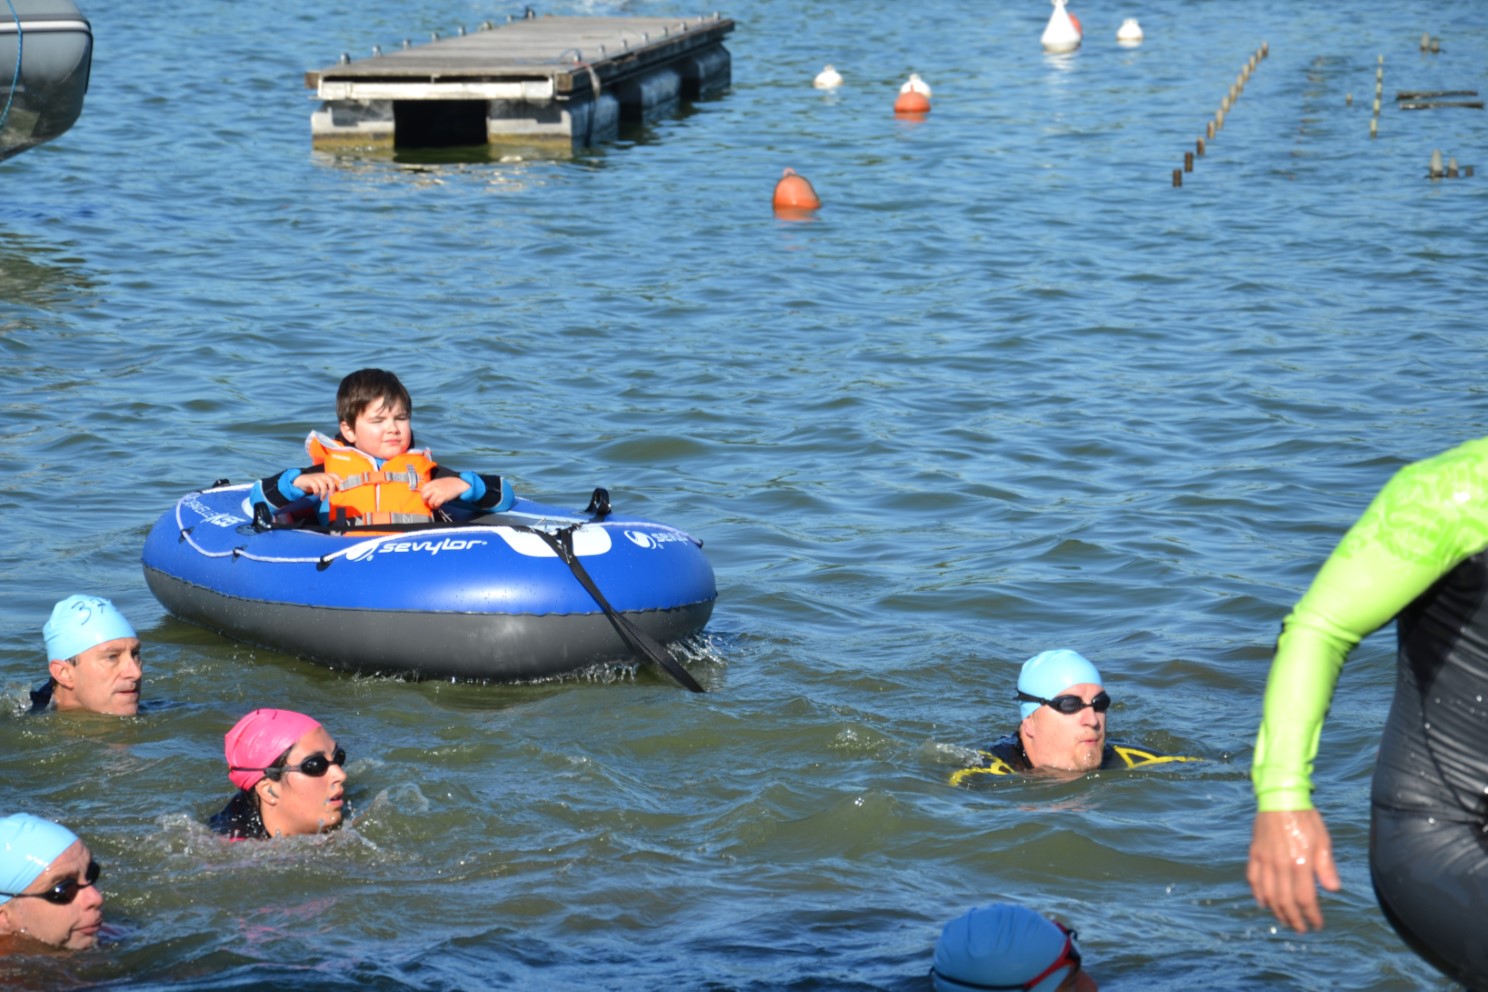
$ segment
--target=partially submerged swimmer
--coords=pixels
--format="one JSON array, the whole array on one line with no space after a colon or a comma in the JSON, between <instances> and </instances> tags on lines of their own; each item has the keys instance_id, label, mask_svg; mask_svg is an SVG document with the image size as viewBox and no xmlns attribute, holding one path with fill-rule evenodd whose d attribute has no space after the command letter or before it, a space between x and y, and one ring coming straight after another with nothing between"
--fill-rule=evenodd
<instances>
[{"instance_id":1,"label":"partially submerged swimmer","mask_svg":"<svg viewBox=\"0 0 1488 992\"><path fill-rule=\"evenodd\" d=\"M1035 992L1098 992L1095 980L1085 971L1076 931L1023 906L1006 902L971 909L945 925L936 946L930 975L935 992L971 992L996 989Z\"/></svg>"},{"instance_id":2,"label":"partially submerged swimmer","mask_svg":"<svg viewBox=\"0 0 1488 992\"><path fill-rule=\"evenodd\" d=\"M78 951L94 946L101 928L103 897L96 884L101 870L84 843L66 827L30 814L20 813L0 818L0 955L28 950L28 944Z\"/></svg>"},{"instance_id":3,"label":"partially submerged swimmer","mask_svg":"<svg viewBox=\"0 0 1488 992\"><path fill-rule=\"evenodd\" d=\"M1089 660L1069 648L1044 651L1027 660L1021 668L1017 691L1022 719L1018 729L978 751L981 764L953 772L949 784L960 785L975 775L1039 772L1078 774L1099 769L1134 768L1157 763L1197 760L1192 758L1166 755L1106 739L1107 713L1112 699L1103 687L1100 673Z\"/></svg>"},{"instance_id":4,"label":"partially submerged swimmer","mask_svg":"<svg viewBox=\"0 0 1488 992\"><path fill-rule=\"evenodd\" d=\"M91 595L73 595L56 603L43 631L48 660L49 680L31 693L33 714L52 709L82 711L129 717L138 712L142 682L141 643L132 626L109 600Z\"/></svg>"},{"instance_id":5,"label":"partially submerged swimmer","mask_svg":"<svg viewBox=\"0 0 1488 992\"><path fill-rule=\"evenodd\" d=\"M225 735L225 752L229 778L239 789L226 806L208 821L212 829L232 840L257 839L324 833L339 827L343 821L346 754L321 724L304 714L280 709L258 709L246 715Z\"/></svg>"}]
</instances>

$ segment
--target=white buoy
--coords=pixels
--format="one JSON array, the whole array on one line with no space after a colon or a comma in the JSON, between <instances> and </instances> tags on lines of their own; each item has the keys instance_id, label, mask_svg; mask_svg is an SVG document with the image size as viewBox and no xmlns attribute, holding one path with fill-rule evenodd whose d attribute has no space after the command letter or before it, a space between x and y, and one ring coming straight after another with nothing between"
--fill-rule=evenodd
<instances>
[{"instance_id":1,"label":"white buoy","mask_svg":"<svg viewBox=\"0 0 1488 992\"><path fill-rule=\"evenodd\" d=\"M1071 52L1081 45L1081 34L1065 7L1066 0L1053 0L1054 10L1041 37L1042 46L1046 52L1055 53Z\"/></svg>"},{"instance_id":2,"label":"white buoy","mask_svg":"<svg viewBox=\"0 0 1488 992\"><path fill-rule=\"evenodd\" d=\"M1125 18L1118 30L1116 37L1118 43L1124 47L1134 47L1141 44L1144 39L1144 32L1136 18Z\"/></svg>"},{"instance_id":3,"label":"white buoy","mask_svg":"<svg viewBox=\"0 0 1488 992\"><path fill-rule=\"evenodd\" d=\"M931 88L917 73L911 73L908 78L901 86L899 91L901 94L911 92L920 93L928 99L933 96Z\"/></svg>"},{"instance_id":4,"label":"white buoy","mask_svg":"<svg viewBox=\"0 0 1488 992\"><path fill-rule=\"evenodd\" d=\"M816 89L834 89L842 85L844 77L829 63L814 79L813 84Z\"/></svg>"}]
</instances>

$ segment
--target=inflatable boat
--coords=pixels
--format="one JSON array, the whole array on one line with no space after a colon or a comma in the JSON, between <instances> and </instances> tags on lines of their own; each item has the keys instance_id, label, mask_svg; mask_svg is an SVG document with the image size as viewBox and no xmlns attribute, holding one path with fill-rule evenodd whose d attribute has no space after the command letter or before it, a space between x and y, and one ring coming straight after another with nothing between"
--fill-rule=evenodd
<instances>
[{"instance_id":1,"label":"inflatable boat","mask_svg":"<svg viewBox=\"0 0 1488 992\"><path fill-rule=\"evenodd\" d=\"M0 9L0 160L55 138L67 131L80 116L90 75L93 40L90 24L70 0L8 0L6 7Z\"/></svg>"},{"instance_id":2,"label":"inflatable boat","mask_svg":"<svg viewBox=\"0 0 1488 992\"><path fill-rule=\"evenodd\" d=\"M149 588L171 615L232 637L352 672L516 682L555 676L607 662L649 657L694 691L702 690L660 644L685 638L704 628L716 598L714 575L697 539L668 525L611 514L606 491L598 490L582 514L518 498L507 512L444 522L350 531L292 526L248 505L250 486L223 484L185 495L155 523L144 544L142 561Z\"/></svg>"}]
</instances>

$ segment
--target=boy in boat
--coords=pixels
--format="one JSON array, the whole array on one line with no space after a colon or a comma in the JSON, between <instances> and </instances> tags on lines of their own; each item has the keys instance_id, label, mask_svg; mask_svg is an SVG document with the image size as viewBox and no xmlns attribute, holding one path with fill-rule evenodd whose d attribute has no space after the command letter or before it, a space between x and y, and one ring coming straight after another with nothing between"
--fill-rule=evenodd
<instances>
[{"instance_id":1,"label":"boy in boat","mask_svg":"<svg viewBox=\"0 0 1488 992\"><path fill-rule=\"evenodd\" d=\"M394 373L371 367L351 373L342 380L337 390L338 433L333 439L312 430L305 443L312 463L309 467L288 469L255 483L249 499L254 506L265 504L274 515L291 508L289 504L313 499L320 523L340 527L371 526L428 522L447 504L485 513L505 511L515 501L511 487L498 476L485 476L470 472L458 473L434 463L428 449L412 450L412 399Z\"/></svg>"}]
</instances>

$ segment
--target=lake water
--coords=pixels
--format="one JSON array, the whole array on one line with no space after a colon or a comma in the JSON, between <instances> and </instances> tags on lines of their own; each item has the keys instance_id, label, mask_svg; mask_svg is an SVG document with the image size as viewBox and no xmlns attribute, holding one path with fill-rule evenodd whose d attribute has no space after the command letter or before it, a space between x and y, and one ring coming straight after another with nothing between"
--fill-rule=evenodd
<instances>
[{"instance_id":1,"label":"lake water","mask_svg":"<svg viewBox=\"0 0 1488 992\"><path fill-rule=\"evenodd\" d=\"M124 988L922 990L938 928L971 904L1014 898L1078 926L1091 970L1108 990L1451 989L1382 922L1366 866L1368 780L1393 678L1393 635L1383 631L1355 651L1335 699L1316 778L1345 878L1321 935L1283 934L1254 905L1243 877L1253 805L1248 764L1275 631L1338 537L1397 467L1488 431L1482 299L1488 134L1482 110L1398 111L1396 90L1485 89L1488 9L1475 4L1184 0L1078 7L1088 41L1070 57L1041 53L1046 2L737 0L732 90L570 161L338 158L311 152L304 70L521 8L383 0L293 7L184 0L167 8L89 4L97 41L91 92L72 132L0 166L0 361L6 470L0 478L0 804L65 820L104 862L110 940L92 953L0 962L7 986ZM224 477L242 482L295 462L306 430L330 428L336 381L365 364L396 369L414 394L419 437L450 465L506 473L527 496L579 508L603 484L620 510L667 521L705 539L721 598L689 666L711 692L693 697L651 670L519 687L357 678L232 642L164 616L138 566L143 535L181 493ZM1055 645L1080 649L1104 671L1115 736L1207 760L1168 770L951 790L944 782L973 748L1014 726L1013 682L1022 659ZM351 752L351 825L327 838L225 846L202 823L227 797L221 734L254 706L290 706L316 715ZM134 720L22 718L26 692L45 670L39 630L53 601L77 590L111 595L146 638L149 710ZM1169 179L1261 42L1271 48L1194 173L1176 190ZM776 220L769 194L785 166L810 177L826 204L812 223ZM637 2L544 4L538 12L694 16L686 4ZM923 122L896 121L889 108L909 70L936 89ZM1427 180L1432 148L1478 168L1473 179ZM1123 50L1113 36L1123 17L1140 17L1148 41ZM848 78L833 95L809 85L827 61ZM1380 55L1385 95L1377 139L1368 130ZM1440 55L1417 50L1423 31L1442 37Z\"/></svg>"}]
</instances>

